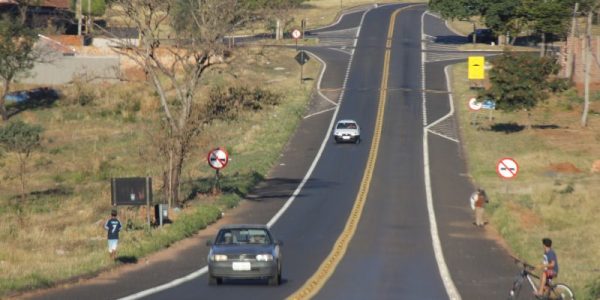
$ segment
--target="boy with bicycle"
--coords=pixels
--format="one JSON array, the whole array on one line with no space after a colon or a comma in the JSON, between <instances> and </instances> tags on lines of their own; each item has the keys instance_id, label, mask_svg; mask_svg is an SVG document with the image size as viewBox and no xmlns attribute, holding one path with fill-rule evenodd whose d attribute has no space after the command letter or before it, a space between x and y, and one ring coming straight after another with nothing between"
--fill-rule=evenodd
<instances>
[{"instance_id":1,"label":"boy with bicycle","mask_svg":"<svg viewBox=\"0 0 600 300\"><path fill-rule=\"evenodd\" d=\"M541 239L544 247L543 263L540 267L544 270L540 277L540 281L539 290L534 293L537 297L545 295L546 286L547 282L557 276L559 268L556 254L551 247L552 245L552 240L548 238Z\"/></svg>"}]
</instances>

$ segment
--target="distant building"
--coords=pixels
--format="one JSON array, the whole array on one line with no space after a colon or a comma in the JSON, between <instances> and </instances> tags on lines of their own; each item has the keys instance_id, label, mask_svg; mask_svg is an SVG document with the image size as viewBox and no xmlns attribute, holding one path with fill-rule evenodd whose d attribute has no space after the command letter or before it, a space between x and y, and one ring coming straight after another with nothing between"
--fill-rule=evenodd
<instances>
[{"instance_id":1,"label":"distant building","mask_svg":"<svg viewBox=\"0 0 600 300\"><path fill-rule=\"evenodd\" d=\"M27 16L26 23L31 27L40 29L45 28L51 28L59 32L65 32L70 27L75 25L74 13L70 11L70 0L41 0L39 1L30 1L31 5L27 9ZM5 15L19 16L18 1L10 0L0 0L0 16Z\"/></svg>"}]
</instances>

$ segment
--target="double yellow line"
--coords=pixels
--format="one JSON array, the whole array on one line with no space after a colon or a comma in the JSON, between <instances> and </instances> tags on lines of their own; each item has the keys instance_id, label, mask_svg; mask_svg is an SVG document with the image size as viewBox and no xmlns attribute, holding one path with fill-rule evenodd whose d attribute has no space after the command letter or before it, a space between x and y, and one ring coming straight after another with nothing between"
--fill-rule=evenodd
<instances>
[{"instance_id":1,"label":"double yellow line","mask_svg":"<svg viewBox=\"0 0 600 300\"><path fill-rule=\"evenodd\" d=\"M387 90L392 42L394 32L395 20L399 12L412 6L408 6L395 10L392 14L388 30L384 60L383 72L382 76L377 116L369 155L359 190L354 204L348 220L343 231L336 241L332 250L317 270L302 287L287 298L291 300L304 299L308 299L313 297L317 294L332 275L345 253L356 231L367 197L377 158L383 125L384 114L387 97Z\"/></svg>"}]
</instances>

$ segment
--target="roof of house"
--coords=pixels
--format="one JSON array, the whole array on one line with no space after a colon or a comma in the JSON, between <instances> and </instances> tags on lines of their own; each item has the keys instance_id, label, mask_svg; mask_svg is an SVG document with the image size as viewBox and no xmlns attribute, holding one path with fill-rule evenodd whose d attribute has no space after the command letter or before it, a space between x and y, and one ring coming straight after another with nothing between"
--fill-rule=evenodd
<instances>
[{"instance_id":1,"label":"roof of house","mask_svg":"<svg viewBox=\"0 0 600 300\"><path fill-rule=\"evenodd\" d=\"M69 0L42 0L40 4L40 6L49 7L61 8L65 9L69 9L70 7L70 5Z\"/></svg>"},{"instance_id":2,"label":"roof of house","mask_svg":"<svg viewBox=\"0 0 600 300\"><path fill-rule=\"evenodd\" d=\"M35 1L32 1L32 6L51 7L55 8L68 9L70 8L70 4L69 0L41 0L38 6ZM13 5L18 4L17 1L11 0L0 0L0 6L3 5Z\"/></svg>"}]
</instances>

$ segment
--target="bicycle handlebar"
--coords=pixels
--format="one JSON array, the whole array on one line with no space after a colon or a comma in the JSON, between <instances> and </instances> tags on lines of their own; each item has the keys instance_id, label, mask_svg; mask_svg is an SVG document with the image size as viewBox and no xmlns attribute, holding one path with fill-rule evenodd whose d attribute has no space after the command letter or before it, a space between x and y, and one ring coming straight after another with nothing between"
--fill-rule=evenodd
<instances>
[{"instance_id":1,"label":"bicycle handlebar","mask_svg":"<svg viewBox=\"0 0 600 300\"><path fill-rule=\"evenodd\" d=\"M534 270L536 267L520 259L513 256L512 258L514 259L515 264L519 264L520 265L525 269L530 270Z\"/></svg>"}]
</instances>

